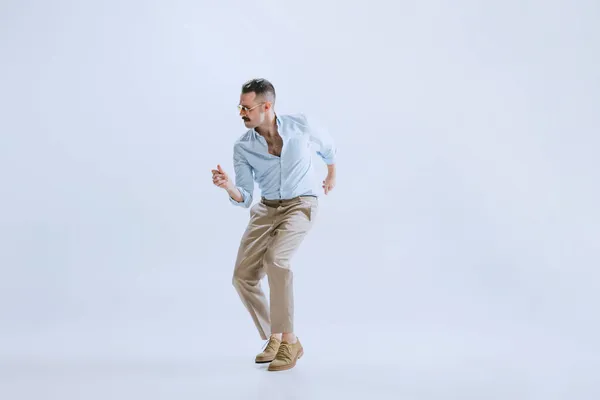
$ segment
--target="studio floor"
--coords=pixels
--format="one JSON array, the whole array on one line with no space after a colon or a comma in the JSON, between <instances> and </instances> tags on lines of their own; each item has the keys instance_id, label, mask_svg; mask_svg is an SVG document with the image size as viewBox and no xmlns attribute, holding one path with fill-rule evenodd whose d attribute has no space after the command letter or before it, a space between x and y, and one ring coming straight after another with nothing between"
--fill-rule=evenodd
<instances>
[{"instance_id":1,"label":"studio floor","mask_svg":"<svg viewBox=\"0 0 600 400\"><path fill-rule=\"evenodd\" d=\"M340 399L550 399L589 400L598 399L597 361L575 344L530 331L489 332L460 329L438 331L421 327L387 329L365 333L356 327L340 326L326 332L338 332L338 336L324 335L311 328L301 340L306 353L294 369L282 372L267 372L267 365L253 364L253 358L264 343L257 338L235 337L233 332L202 334L201 327L178 330L172 327L146 329L142 326L114 326L67 327L12 339L13 348L4 347L0 367L0 398L10 400L181 399L295 399L299 400Z\"/></svg>"}]
</instances>

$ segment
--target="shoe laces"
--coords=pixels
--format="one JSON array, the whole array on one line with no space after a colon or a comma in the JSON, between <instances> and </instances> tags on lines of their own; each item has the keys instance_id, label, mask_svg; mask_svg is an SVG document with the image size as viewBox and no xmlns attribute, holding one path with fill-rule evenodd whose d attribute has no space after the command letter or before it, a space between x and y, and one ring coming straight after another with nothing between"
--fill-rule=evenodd
<instances>
[{"instance_id":1,"label":"shoe laces","mask_svg":"<svg viewBox=\"0 0 600 400\"><path fill-rule=\"evenodd\" d=\"M276 349L278 344L278 340L274 338L271 337L267 342L265 347L263 351L265 352L270 351L268 350L275 351Z\"/></svg>"},{"instance_id":2,"label":"shoe laces","mask_svg":"<svg viewBox=\"0 0 600 400\"><path fill-rule=\"evenodd\" d=\"M278 351L275 357L276 359L283 360L289 362L293 361L292 360L292 356L291 351L292 345L287 343L281 343L279 347Z\"/></svg>"}]
</instances>

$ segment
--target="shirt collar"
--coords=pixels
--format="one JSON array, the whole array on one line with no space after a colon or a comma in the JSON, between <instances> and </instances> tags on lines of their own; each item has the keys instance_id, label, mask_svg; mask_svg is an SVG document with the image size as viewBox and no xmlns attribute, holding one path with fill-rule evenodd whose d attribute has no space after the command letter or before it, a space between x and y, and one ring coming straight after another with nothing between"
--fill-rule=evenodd
<instances>
[{"instance_id":1,"label":"shirt collar","mask_svg":"<svg viewBox=\"0 0 600 400\"><path fill-rule=\"evenodd\" d=\"M275 114L275 118L278 130L281 136L281 126L282 122L281 119L278 114ZM254 137L260 139L260 138L264 139L264 137L257 132L253 127L252 131L254 135Z\"/></svg>"}]
</instances>

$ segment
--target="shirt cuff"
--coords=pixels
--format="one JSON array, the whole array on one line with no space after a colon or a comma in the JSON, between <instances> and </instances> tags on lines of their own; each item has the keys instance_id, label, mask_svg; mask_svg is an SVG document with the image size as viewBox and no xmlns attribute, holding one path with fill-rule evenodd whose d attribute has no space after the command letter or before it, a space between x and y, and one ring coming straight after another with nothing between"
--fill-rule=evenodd
<instances>
[{"instance_id":1,"label":"shirt cuff","mask_svg":"<svg viewBox=\"0 0 600 400\"><path fill-rule=\"evenodd\" d=\"M243 198L244 199L240 202L237 201L230 196L228 196L230 201L233 205L245 208L249 208L249 207L252 202L252 197L247 191L242 188L238 186L237 188L240 192Z\"/></svg>"},{"instance_id":2,"label":"shirt cuff","mask_svg":"<svg viewBox=\"0 0 600 400\"><path fill-rule=\"evenodd\" d=\"M325 163L325 164L330 165L335 164L336 160L335 154L331 156L327 157L323 155L323 154L319 152L318 154Z\"/></svg>"}]
</instances>

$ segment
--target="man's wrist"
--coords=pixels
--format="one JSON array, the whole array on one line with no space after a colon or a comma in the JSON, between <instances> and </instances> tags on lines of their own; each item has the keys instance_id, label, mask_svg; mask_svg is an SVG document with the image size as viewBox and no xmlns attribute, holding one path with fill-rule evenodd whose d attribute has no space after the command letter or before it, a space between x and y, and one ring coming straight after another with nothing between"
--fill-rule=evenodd
<instances>
[{"instance_id":1,"label":"man's wrist","mask_svg":"<svg viewBox=\"0 0 600 400\"><path fill-rule=\"evenodd\" d=\"M336 173L336 171L335 164L329 164L331 165L327 165L328 175L334 177Z\"/></svg>"},{"instance_id":2,"label":"man's wrist","mask_svg":"<svg viewBox=\"0 0 600 400\"><path fill-rule=\"evenodd\" d=\"M231 185L225 189L229 196L233 199L238 202L242 202L243 201L243 197L240 191L235 185Z\"/></svg>"}]
</instances>

